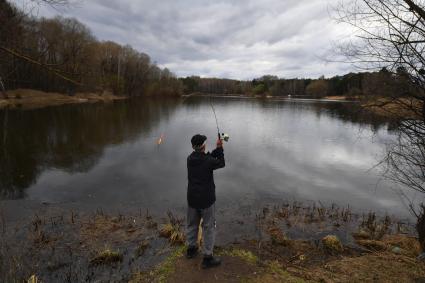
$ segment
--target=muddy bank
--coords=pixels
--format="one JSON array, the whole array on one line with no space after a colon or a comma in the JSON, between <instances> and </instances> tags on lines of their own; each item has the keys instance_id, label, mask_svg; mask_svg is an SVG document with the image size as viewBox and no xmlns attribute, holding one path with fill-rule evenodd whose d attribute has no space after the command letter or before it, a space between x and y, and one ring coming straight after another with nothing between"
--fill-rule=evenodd
<instances>
[{"instance_id":1,"label":"muddy bank","mask_svg":"<svg viewBox=\"0 0 425 283\"><path fill-rule=\"evenodd\" d=\"M367 101L361 104L362 108L375 114L381 116L393 119L403 120L408 119L423 119L420 115L422 112L422 103L418 100L412 97L413 98L379 98Z\"/></svg>"},{"instance_id":2,"label":"muddy bank","mask_svg":"<svg viewBox=\"0 0 425 283\"><path fill-rule=\"evenodd\" d=\"M52 106L56 106L68 104L94 103L99 102L110 102L116 100L126 99L126 97L116 96L109 92L105 92L100 94L96 93L77 93L73 96L59 93L50 93L41 91L25 89L19 89L15 90L7 91L8 99L0 98L0 109L4 108L19 109L34 109Z\"/></svg>"},{"instance_id":3,"label":"muddy bank","mask_svg":"<svg viewBox=\"0 0 425 283\"><path fill-rule=\"evenodd\" d=\"M323 100L340 101L358 101L362 98L358 96L349 96L339 95L335 95L333 96L326 96L322 98Z\"/></svg>"},{"instance_id":4,"label":"muddy bank","mask_svg":"<svg viewBox=\"0 0 425 283\"><path fill-rule=\"evenodd\" d=\"M311 96L304 95L304 96L277 95L263 95L241 94L225 94L203 93L190 93L192 94L182 95L183 99L187 99L191 97L208 97L231 98L235 98L240 99L244 98L249 99L259 99L282 100L315 100L319 101L340 102L355 102L359 100L359 97L337 96L327 96L322 98L318 98Z\"/></svg>"},{"instance_id":5,"label":"muddy bank","mask_svg":"<svg viewBox=\"0 0 425 283\"><path fill-rule=\"evenodd\" d=\"M184 259L184 215L169 212L159 216L152 216L148 210L141 209L123 213L108 213L100 209L90 212L52 210L41 214L35 213L25 221L18 223L5 222L4 216L0 217L0 282L20 282L33 277L42 282L214 282L239 282L244 280L250 282L345 282L351 280L355 282L406 282L425 277L425 264L417 259L420 249L411 225L388 216L379 216L374 213L356 214L347 207L309 205L295 202L276 206L265 207L252 213L252 217L245 217L244 221L218 222L218 234L232 234L241 227L246 227L246 233L239 234L238 238L218 236L216 254L223 256L224 265L216 269L207 271L200 270L201 255L190 261ZM232 218L231 214L225 217Z\"/></svg>"}]
</instances>

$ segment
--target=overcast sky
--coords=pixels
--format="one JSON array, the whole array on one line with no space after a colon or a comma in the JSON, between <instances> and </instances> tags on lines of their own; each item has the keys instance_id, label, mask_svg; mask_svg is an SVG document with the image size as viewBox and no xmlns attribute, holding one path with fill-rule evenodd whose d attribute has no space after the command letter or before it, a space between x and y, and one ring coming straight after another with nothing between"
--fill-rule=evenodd
<instances>
[{"instance_id":1,"label":"overcast sky","mask_svg":"<svg viewBox=\"0 0 425 283\"><path fill-rule=\"evenodd\" d=\"M271 74L286 78L299 77L317 78L321 75L329 76L348 73L353 67L343 63L330 63L323 59L328 56L333 44L348 35L348 27L336 24L330 17L329 10L336 0L230 0L226 1L196 0L77 0L78 4L66 9L43 6L37 11L40 16L51 17L58 15L76 18L88 26L99 40L112 40L122 44L129 44L139 51L147 53L160 67L167 67L178 76L197 75L205 77L223 77L239 79L250 79L267 74ZM19 7L29 0L13 0Z\"/></svg>"}]
</instances>

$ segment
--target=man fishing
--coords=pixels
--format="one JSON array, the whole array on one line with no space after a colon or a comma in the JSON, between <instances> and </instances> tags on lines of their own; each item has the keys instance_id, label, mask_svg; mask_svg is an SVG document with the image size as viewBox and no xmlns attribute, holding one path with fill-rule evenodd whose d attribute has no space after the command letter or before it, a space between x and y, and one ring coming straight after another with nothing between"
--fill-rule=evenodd
<instances>
[{"instance_id":1,"label":"man fishing","mask_svg":"<svg viewBox=\"0 0 425 283\"><path fill-rule=\"evenodd\" d=\"M187 198L188 202L187 221L187 258L194 258L198 252L198 248L197 243L199 226L202 218L203 240L203 255L202 268L208 268L220 265L221 261L219 258L213 256L213 251L215 239L215 231L216 227L215 214L215 203L216 199L215 192L215 187L213 175L214 170L225 167L225 163L222 140L218 137L217 146L211 153L206 153L206 136L198 134L191 138L192 148L195 150L187 157L188 179L188 183Z\"/></svg>"}]
</instances>

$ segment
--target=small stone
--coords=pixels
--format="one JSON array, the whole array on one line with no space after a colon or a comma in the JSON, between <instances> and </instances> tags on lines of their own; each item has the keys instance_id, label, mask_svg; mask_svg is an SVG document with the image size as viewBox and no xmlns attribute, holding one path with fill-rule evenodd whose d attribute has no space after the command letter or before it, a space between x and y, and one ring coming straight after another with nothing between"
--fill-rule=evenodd
<instances>
[{"instance_id":1,"label":"small stone","mask_svg":"<svg viewBox=\"0 0 425 283\"><path fill-rule=\"evenodd\" d=\"M362 229L359 232L355 233L352 234L355 239L358 240L360 239L365 240L370 239L371 237L370 233L369 233L366 231Z\"/></svg>"},{"instance_id":2,"label":"small stone","mask_svg":"<svg viewBox=\"0 0 425 283\"><path fill-rule=\"evenodd\" d=\"M401 250L399 246L398 248L397 246L393 248L392 251L393 253L397 254L401 254Z\"/></svg>"},{"instance_id":3,"label":"small stone","mask_svg":"<svg viewBox=\"0 0 425 283\"><path fill-rule=\"evenodd\" d=\"M322 242L326 250L330 251L331 252L341 252L344 250L343 246L340 241L338 237L334 235L329 235L323 238L322 237Z\"/></svg>"},{"instance_id":4,"label":"small stone","mask_svg":"<svg viewBox=\"0 0 425 283\"><path fill-rule=\"evenodd\" d=\"M357 243L362 246L375 251L382 251L387 250L388 247L387 246L384 242L380 241L372 240L357 240Z\"/></svg>"}]
</instances>

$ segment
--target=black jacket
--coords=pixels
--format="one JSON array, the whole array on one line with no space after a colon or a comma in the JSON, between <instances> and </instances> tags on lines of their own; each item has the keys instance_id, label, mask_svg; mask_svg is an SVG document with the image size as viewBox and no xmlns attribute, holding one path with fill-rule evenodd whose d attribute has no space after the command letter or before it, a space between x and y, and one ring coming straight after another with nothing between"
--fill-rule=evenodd
<instances>
[{"instance_id":1,"label":"black jacket","mask_svg":"<svg viewBox=\"0 0 425 283\"><path fill-rule=\"evenodd\" d=\"M215 187L213 175L213 170L225 167L225 163L223 151L223 148L217 148L211 153L196 152L196 150L190 154L187 159L188 177L188 186L187 195L188 205L193 208L200 209L204 209L209 207L214 204L216 199L215 192Z\"/></svg>"}]
</instances>

